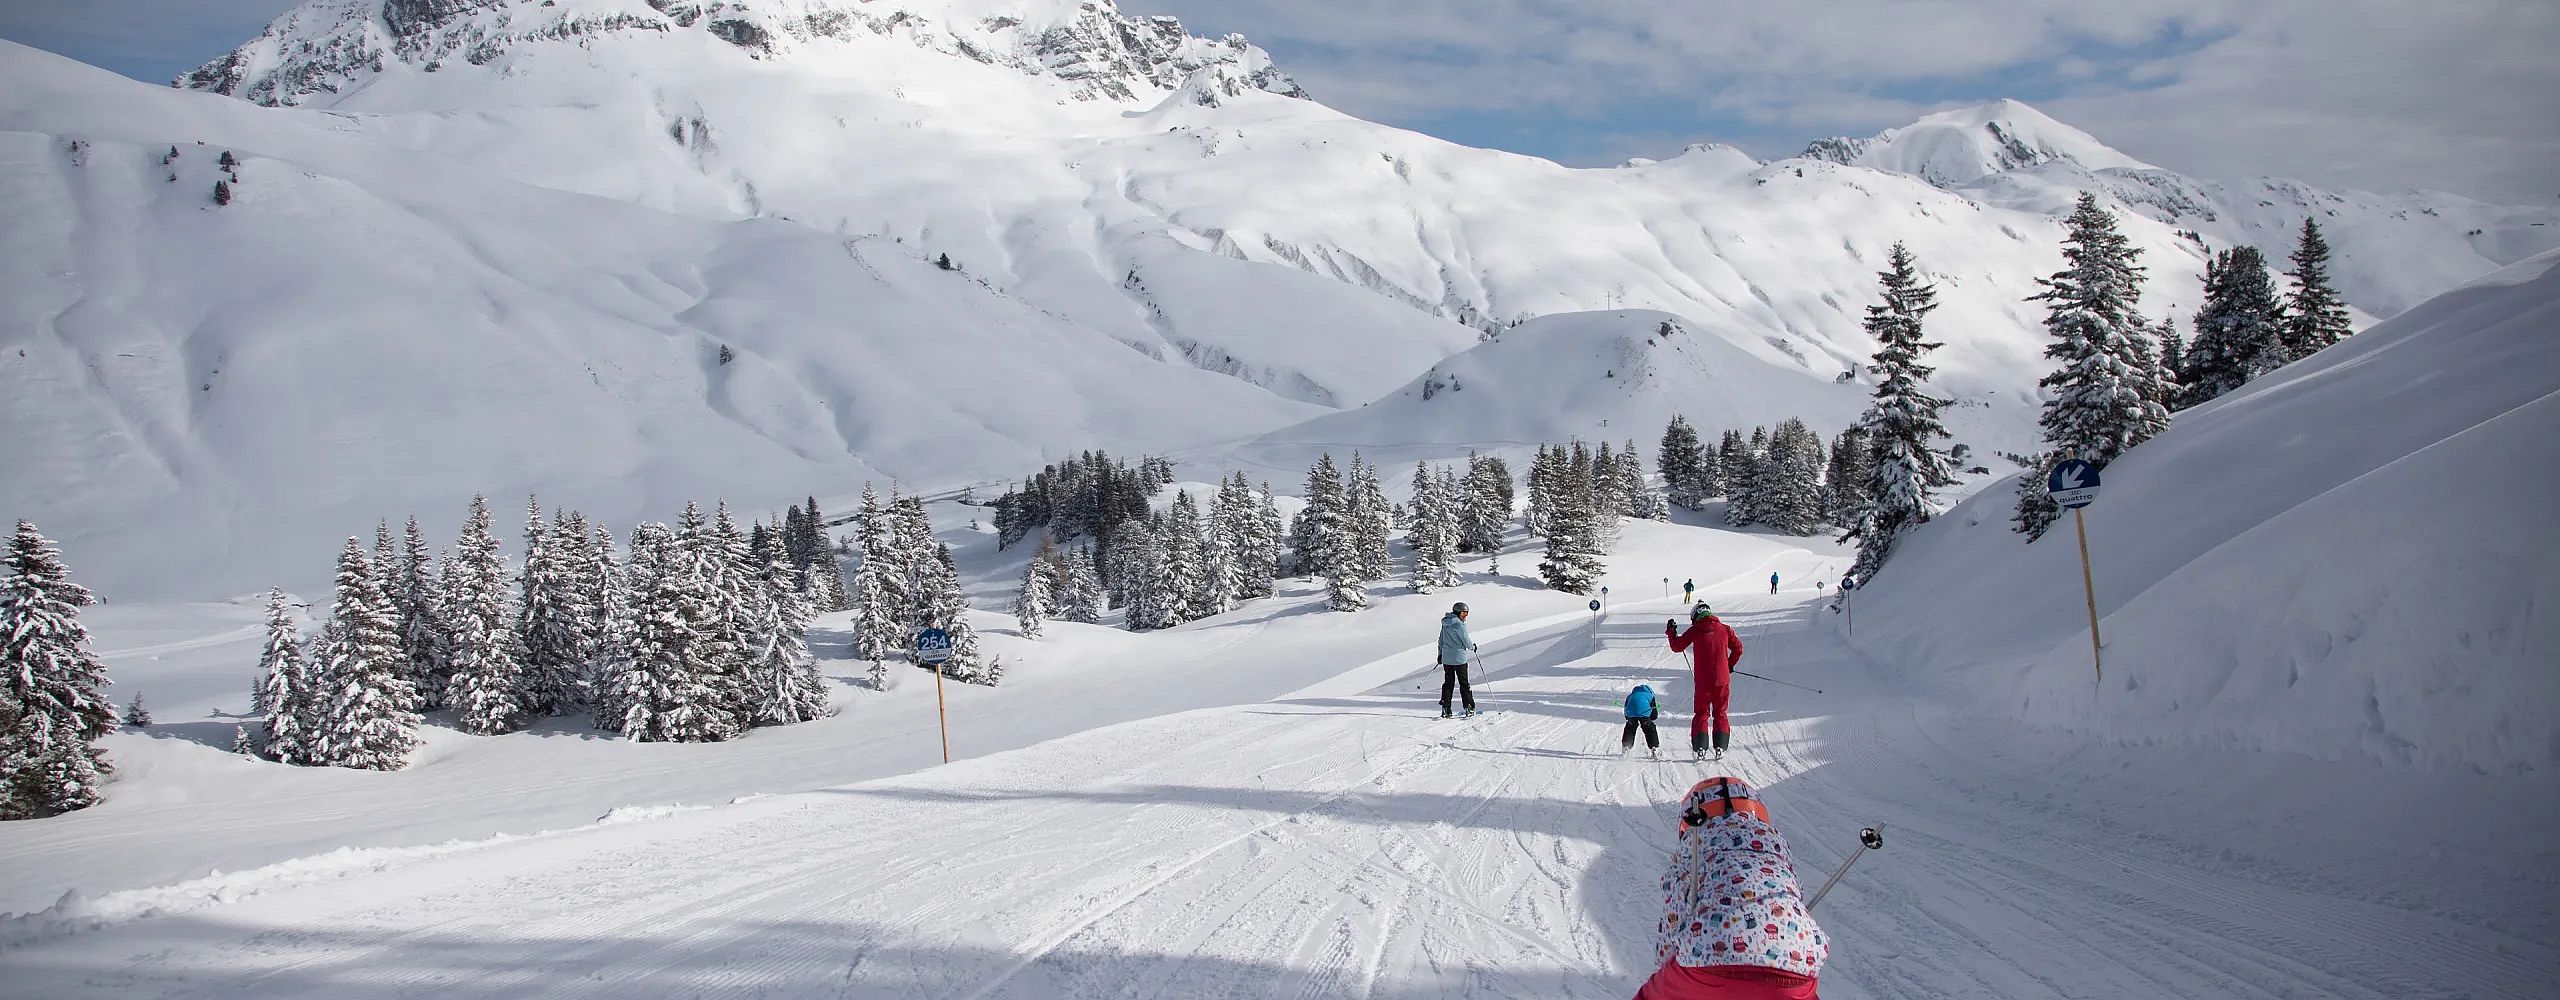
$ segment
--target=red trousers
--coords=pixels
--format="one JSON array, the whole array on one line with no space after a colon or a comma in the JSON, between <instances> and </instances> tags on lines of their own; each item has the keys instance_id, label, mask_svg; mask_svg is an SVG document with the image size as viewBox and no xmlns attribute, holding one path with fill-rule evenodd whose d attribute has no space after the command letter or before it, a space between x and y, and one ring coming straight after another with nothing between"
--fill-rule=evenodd
<instances>
[{"instance_id":1,"label":"red trousers","mask_svg":"<svg viewBox=\"0 0 2560 1000\"><path fill-rule=\"evenodd\" d=\"M1719 736L1729 734L1731 727L1726 713L1730 690L1729 685L1710 688L1702 686L1695 688L1693 712L1690 728L1693 745L1699 744L1700 737L1711 731Z\"/></svg>"},{"instance_id":2,"label":"red trousers","mask_svg":"<svg viewBox=\"0 0 2560 1000\"><path fill-rule=\"evenodd\" d=\"M1640 989L1634 1000L1818 1000L1818 983L1816 979L1773 969L1738 966L1691 968L1667 961Z\"/></svg>"}]
</instances>

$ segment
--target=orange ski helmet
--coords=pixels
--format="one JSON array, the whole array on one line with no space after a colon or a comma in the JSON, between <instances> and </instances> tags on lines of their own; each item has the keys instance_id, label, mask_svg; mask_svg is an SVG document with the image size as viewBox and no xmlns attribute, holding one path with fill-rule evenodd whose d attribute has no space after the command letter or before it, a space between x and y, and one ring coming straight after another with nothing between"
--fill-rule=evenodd
<instances>
[{"instance_id":1,"label":"orange ski helmet","mask_svg":"<svg viewBox=\"0 0 2560 1000\"><path fill-rule=\"evenodd\" d=\"M1774 823L1754 790L1743 778L1717 775L1695 785L1684 798L1678 831L1684 835L1688 830L1713 818L1739 812L1754 816L1764 823Z\"/></svg>"}]
</instances>

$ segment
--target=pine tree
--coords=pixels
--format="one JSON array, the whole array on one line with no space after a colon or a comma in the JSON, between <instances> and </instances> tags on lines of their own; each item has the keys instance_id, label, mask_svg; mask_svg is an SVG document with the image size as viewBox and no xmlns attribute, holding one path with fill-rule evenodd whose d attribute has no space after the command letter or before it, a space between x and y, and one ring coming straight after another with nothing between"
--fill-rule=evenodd
<instances>
[{"instance_id":1,"label":"pine tree","mask_svg":"<svg viewBox=\"0 0 2560 1000\"><path fill-rule=\"evenodd\" d=\"M1526 475L1526 505L1521 515L1523 527L1534 536L1543 537L1549 529L1557 501L1557 480L1563 475L1558 469L1564 458L1551 446L1541 443Z\"/></svg>"},{"instance_id":2,"label":"pine tree","mask_svg":"<svg viewBox=\"0 0 2560 1000\"><path fill-rule=\"evenodd\" d=\"M1252 515L1250 489L1236 481L1222 480L1218 494L1214 497L1201 544L1201 570L1192 603L1198 617L1217 615L1231 610L1242 589L1242 576L1249 521Z\"/></svg>"},{"instance_id":3,"label":"pine tree","mask_svg":"<svg viewBox=\"0 0 2560 1000\"><path fill-rule=\"evenodd\" d=\"M2287 272L2291 285L2288 297L2283 337L2289 358L2304 358L2353 334L2353 328L2343 300L2329 280L2327 267L2331 252L2314 219L2306 218L2297 246L2289 258L2294 268Z\"/></svg>"},{"instance_id":4,"label":"pine tree","mask_svg":"<svg viewBox=\"0 0 2560 1000\"><path fill-rule=\"evenodd\" d=\"M1275 593L1281 565L1283 526L1274 491L1266 480L1256 492L1255 515L1250 523L1252 531L1244 551L1249 560L1249 568L1244 577L1244 596L1251 598L1268 597Z\"/></svg>"},{"instance_id":5,"label":"pine tree","mask_svg":"<svg viewBox=\"0 0 2560 1000\"><path fill-rule=\"evenodd\" d=\"M1321 455L1308 474L1304 495L1305 505L1296 518L1292 532L1295 550L1292 559L1300 575L1323 577L1332 569L1324 557L1334 544L1331 535L1347 530L1342 480L1328 452Z\"/></svg>"},{"instance_id":6,"label":"pine tree","mask_svg":"<svg viewBox=\"0 0 2560 1000\"><path fill-rule=\"evenodd\" d=\"M573 709L578 701L579 676L582 671L580 624L586 613L570 590L574 572L568 560L573 547L585 544L584 537L556 541L544 522L538 501L529 500L525 533L525 556L520 575L516 625L523 683L519 699L525 713L533 717L557 716Z\"/></svg>"},{"instance_id":7,"label":"pine tree","mask_svg":"<svg viewBox=\"0 0 2560 1000\"><path fill-rule=\"evenodd\" d=\"M1358 581L1365 583L1387 579L1392 573L1392 556L1390 543L1393 527L1391 508L1385 497L1375 466L1368 465L1356 451L1346 494Z\"/></svg>"},{"instance_id":8,"label":"pine tree","mask_svg":"<svg viewBox=\"0 0 2560 1000\"><path fill-rule=\"evenodd\" d=\"M806 554L793 564L808 582L808 591L818 599L818 611L831 612L847 610L850 606L850 590L844 577L834 544L828 535L826 520L812 495L807 499L797 547Z\"/></svg>"},{"instance_id":9,"label":"pine tree","mask_svg":"<svg viewBox=\"0 0 2560 1000\"><path fill-rule=\"evenodd\" d=\"M631 603L626 588L627 578L616 558L613 534L599 525L586 529L591 537L580 572L586 577L589 617L582 631L584 656L581 674L584 697L600 727L608 716L618 717L618 709L606 703L608 692L613 692L612 675L619 658ZM572 524L581 523L583 518L573 515Z\"/></svg>"},{"instance_id":10,"label":"pine tree","mask_svg":"<svg viewBox=\"0 0 2560 1000\"><path fill-rule=\"evenodd\" d=\"M1822 493L1820 487L1822 460L1820 440L1797 418L1782 421L1771 435L1767 457L1755 466L1753 518L1792 535L1810 535L1818 529L1822 519Z\"/></svg>"},{"instance_id":11,"label":"pine tree","mask_svg":"<svg viewBox=\"0 0 2560 1000\"><path fill-rule=\"evenodd\" d=\"M2015 483L2015 500L2012 519L2012 531L2026 535L2030 544L2038 539L2059 516L2060 508L2049 496L2048 481L2051 470L2063 457L2051 452L2036 456L2025 467Z\"/></svg>"},{"instance_id":12,"label":"pine tree","mask_svg":"<svg viewBox=\"0 0 2560 1000\"><path fill-rule=\"evenodd\" d=\"M2166 427L2166 411L2158 404L2157 355L2150 353L2148 327L2134 311L2143 270L2134 262L2140 253L2117 231L2114 216L2099 206L2094 195L2083 193L2071 218L2064 253L2069 266L2038 283L2045 289L2033 299L2049 304L2045 326L2054 339L2045 352L2061 366L2038 382L2049 393L2039 420L2047 444L2062 457L2076 458L2101 467ZM2021 507L2021 529L2032 535L2041 534L2043 507Z\"/></svg>"},{"instance_id":13,"label":"pine tree","mask_svg":"<svg viewBox=\"0 0 2560 1000\"><path fill-rule=\"evenodd\" d=\"M149 728L155 720L147 708L141 695L137 693L126 708L123 719L125 725L136 729Z\"/></svg>"},{"instance_id":14,"label":"pine tree","mask_svg":"<svg viewBox=\"0 0 2560 1000\"><path fill-rule=\"evenodd\" d=\"M445 575L452 671L447 684L448 697L457 714L457 725L466 732L489 735L515 731L523 726L527 713L523 700L525 681L517 635L506 606L503 565L485 499L476 495L453 561Z\"/></svg>"},{"instance_id":15,"label":"pine tree","mask_svg":"<svg viewBox=\"0 0 2560 1000\"><path fill-rule=\"evenodd\" d=\"M1162 552L1161 584L1164 590L1166 625L1195 620L1208 614L1198 606L1204 573L1204 561L1196 502L1187 491L1179 491L1166 516L1157 540Z\"/></svg>"},{"instance_id":16,"label":"pine tree","mask_svg":"<svg viewBox=\"0 0 2560 1000\"><path fill-rule=\"evenodd\" d=\"M1657 468L1665 484L1670 503L1691 510L1703 509L1709 495L1708 456L1701 438L1682 416L1675 415L1667 427L1659 446Z\"/></svg>"},{"instance_id":17,"label":"pine tree","mask_svg":"<svg viewBox=\"0 0 2560 1000\"><path fill-rule=\"evenodd\" d=\"M1650 489L1633 439L1629 439L1616 455L1615 492L1621 499L1625 516L1647 520L1668 520L1669 512L1662 496Z\"/></svg>"},{"instance_id":18,"label":"pine tree","mask_svg":"<svg viewBox=\"0 0 2560 1000\"><path fill-rule=\"evenodd\" d=\"M719 694L702 678L709 641L702 628L708 604L707 587L686 564L689 560L677 535L664 525L651 523L635 529L629 568L632 617L615 674L616 693L611 703L620 710L617 729L633 741L717 741L737 735L728 716L717 703Z\"/></svg>"},{"instance_id":19,"label":"pine tree","mask_svg":"<svg viewBox=\"0 0 2560 1000\"><path fill-rule=\"evenodd\" d=\"M413 708L423 712L446 706L445 685L451 674L452 651L448 615L449 603L441 583L438 565L428 551L424 534L414 514L408 518L404 546L394 584L405 610L403 638L404 658L409 670L407 678L418 699Z\"/></svg>"},{"instance_id":20,"label":"pine tree","mask_svg":"<svg viewBox=\"0 0 2560 1000\"><path fill-rule=\"evenodd\" d=\"M1868 407L1853 430L1860 439L1843 436L1840 450L1850 454L1834 456L1835 479L1855 475L1854 485L1835 487L1835 509L1856 514L1844 539L1858 538L1861 549L1851 574L1861 580L1872 579L1902 535L1936 514L1932 491L1956 482L1952 463L1938 443L1948 437L1940 411L1949 401L1929 394L1924 387L1936 370L1922 359L1941 345L1924 339L1924 317L1936 308L1934 286L1919 281L1915 259L1902 244L1895 244L1879 280L1884 302L1869 307L1866 329L1879 345L1868 370L1879 379Z\"/></svg>"},{"instance_id":21,"label":"pine tree","mask_svg":"<svg viewBox=\"0 0 2560 1000\"><path fill-rule=\"evenodd\" d=\"M1511 516L1509 497L1511 493L1508 469L1498 458L1476 455L1471 453L1461 501L1460 550L1466 552L1497 553Z\"/></svg>"},{"instance_id":22,"label":"pine tree","mask_svg":"<svg viewBox=\"0 0 2560 1000\"><path fill-rule=\"evenodd\" d=\"M317 719L318 709L298 626L293 619L289 602L280 589L270 589L267 610L267 638L259 664L260 678L255 691L254 708L262 717L258 742L265 756L286 764L319 764L309 749Z\"/></svg>"},{"instance_id":23,"label":"pine tree","mask_svg":"<svg viewBox=\"0 0 2560 1000\"><path fill-rule=\"evenodd\" d=\"M403 571L401 551L396 547L387 519L378 521L371 564L378 588L384 593L394 632L404 638L396 668L404 678L414 675L417 668L407 657L406 637L409 629L412 612L409 599L409 588Z\"/></svg>"},{"instance_id":24,"label":"pine tree","mask_svg":"<svg viewBox=\"0 0 2560 1000\"><path fill-rule=\"evenodd\" d=\"M1551 487L1544 558L1539 563L1539 572L1546 585L1558 591L1580 595L1592 592L1602 571L1593 496L1589 477L1560 473Z\"/></svg>"},{"instance_id":25,"label":"pine tree","mask_svg":"<svg viewBox=\"0 0 2560 1000\"><path fill-rule=\"evenodd\" d=\"M985 660L978 635L967 614L955 615L947 627L952 639L952 648L950 657L943 666L949 676L967 682L993 686L1000 680L1000 673L991 671Z\"/></svg>"},{"instance_id":26,"label":"pine tree","mask_svg":"<svg viewBox=\"0 0 2560 1000\"><path fill-rule=\"evenodd\" d=\"M753 725L787 725L831 715L827 685L807 647L806 634L814 609L800 589L801 571L789 563L785 552L771 552L758 581L764 589L763 599L757 602L748 672Z\"/></svg>"},{"instance_id":27,"label":"pine tree","mask_svg":"<svg viewBox=\"0 0 2560 1000\"><path fill-rule=\"evenodd\" d=\"M1017 593L1014 612L1021 636L1027 639L1042 638L1044 621L1052 614L1049 562L1042 558L1036 557L1027 562L1023 578Z\"/></svg>"},{"instance_id":28,"label":"pine tree","mask_svg":"<svg viewBox=\"0 0 2560 1000\"><path fill-rule=\"evenodd\" d=\"M411 707L417 700L398 667L403 639L394 628L387 601L357 538L349 537L341 554L331 618L314 653L311 674L316 704L315 723L307 747L316 764L376 770L399 770L418 743L419 719Z\"/></svg>"},{"instance_id":29,"label":"pine tree","mask_svg":"<svg viewBox=\"0 0 2560 1000\"><path fill-rule=\"evenodd\" d=\"M101 783L114 770L95 742L116 729L115 708L100 689L109 684L103 663L91 652L78 609L96 601L87 589L71 582L58 552L31 522L19 520L6 561L9 576L0 582L0 819L34 818L84 808L98 801Z\"/></svg>"},{"instance_id":30,"label":"pine tree","mask_svg":"<svg viewBox=\"0 0 2560 1000\"><path fill-rule=\"evenodd\" d=\"M1726 516L1728 526L1740 528L1763 520L1763 494L1769 485L1770 471L1765 467L1770 440L1766 426L1755 427L1749 442L1742 443L1738 454L1723 463L1728 497Z\"/></svg>"},{"instance_id":31,"label":"pine tree","mask_svg":"<svg viewBox=\"0 0 2560 1000\"><path fill-rule=\"evenodd\" d=\"M1154 525L1146 521L1131 521L1120 526L1113 534L1109 556L1111 587L1124 611L1124 626L1132 631L1154 630L1172 624L1166 601L1169 596L1162 584L1164 555Z\"/></svg>"},{"instance_id":32,"label":"pine tree","mask_svg":"<svg viewBox=\"0 0 2560 1000\"><path fill-rule=\"evenodd\" d=\"M1823 500L1826 520L1835 525L1847 526L1854 530L1865 519L1873 498L1867 494L1867 478L1873 463L1872 447L1866 434L1860 427L1853 425L1836 437L1829 451L1829 462L1824 474Z\"/></svg>"},{"instance_id":33,"label":"pine tree","mask_svg":"<svg viewBox=\"0 0 2560 1000\"><path fill-rule=\"evenodd\" d=\"M1434 474L1427 464L1417 462L1413 478L1412 521L1406 536L1415 556L1412 585L1417 591L1428 593L1439 587L1454 586L1459 582L1452 563L1457 547L1457 517L1450 498L1443 494L1441 477Z\"/></svg>"},{"instance_id":34,"label":"pine tree","mask_svg":"<svg viewBox=\"0 0 2560 1000\"><path fill-rule=\"evenodd\" d=\"M889 544L890 528L876 491L866 484L856 522L856 546L861 556L849 589L850 609L853 613L854 647L858 658L877 661L889 659L904 644L903 615L904 570L892 564Z\"/></svg>"},{"instance_id":35,"label":"pine tree","mask_svg":"<svg viewBox=\"0 0 2560 1000\"><path fill-rule=\"evenodd\" d=\"M1107 595L1094 570L1091 548L1081 547L1068 551L1064 574L1066 583L1063 613L1068 620L1086 624L1100 624L1107 608Z\"/></svg>"},{"instance_id":36,"label":"pine tree","mask_svg":"<svg viewBox=\"0 0 2560 1000\"><path fill-rule=\"evenodd\" d=\"M750 726L752 696L746 676L750 639L748 622L754 617L753 603L761 599L761 587L750 587L750 570L744 566L744 540L720 505L717 520L705 516L697 503L688 503L675 527L678 563L687 577L687 613L699 636L698 654L690 661L695 681L710 693L702 705L704 715L694 731L707 740L732 738Z\"/></svg>"},{"instance_id":37,"label":"pine tree","mask_svg":"<svg viewBox=\"0 0 2560 1000\"><path fill-rule=\"evenodd\" d=\"M2221 396L2291 360L2287 342L2288 321L2263 257L2256 248L2244 246L2221 252L2208 262L2204 280L2205 302L2194 317L2195 340L2185 347L2178 377L2183 386L2179 408L2191 407Z\"/></svg>"}]
</instances>

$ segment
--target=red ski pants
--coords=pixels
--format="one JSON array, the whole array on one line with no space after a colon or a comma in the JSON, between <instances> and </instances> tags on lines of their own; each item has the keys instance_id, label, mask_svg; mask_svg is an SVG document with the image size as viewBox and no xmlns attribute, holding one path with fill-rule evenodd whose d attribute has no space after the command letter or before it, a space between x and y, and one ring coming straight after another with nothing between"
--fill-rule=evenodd
<instances>
[{"instance_id":1,"label":"red ski pants","mask_svg":"<svg viewBox=\"0 0 2560 1000\"><path fill-rule=\"evenodd\" d=\"M1729 686L1695 688L1693 712L1690 728L1693 745L1710 730L1710 720L1713 733L1722 736L1729 733L1731 728L1727 714L1727 706L1730 690Z\"/></svg>"}]
</instances>

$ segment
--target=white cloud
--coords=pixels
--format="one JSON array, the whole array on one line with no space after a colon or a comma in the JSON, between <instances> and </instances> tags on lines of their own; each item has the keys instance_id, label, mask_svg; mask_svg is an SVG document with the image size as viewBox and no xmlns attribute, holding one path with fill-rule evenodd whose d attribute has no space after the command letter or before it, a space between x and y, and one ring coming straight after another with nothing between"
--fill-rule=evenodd
<instances>
[{"instance_id":1,"label":"white cloud","mask_svg":"<svg viewBox=\"0 0 2560 1000\"><path fill-rule=\"evenodd\" d=\"M1201 28L1239 31L1282 53L1285 65L1331 105L1394 123L1421 123L1450 112L1547 112L1601 131L1632 131L1609 110L1670 104L1695 116L1635 131L1745 126L1743 138L1875 131L1948 104L2019 95L2141 158L2211 178L2276 173L2326 185L2384 189L2435 187L2499 200L2549 202L2560 184L2560 5L2544 0L2104 0L1831 0L1814 6L1747 0L1408 0L1389 6L1358 0L1129 0L1132 7L1166 8Z\"/></svg>"}]
</instances>

